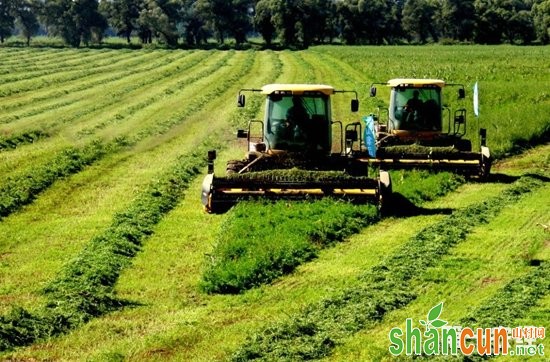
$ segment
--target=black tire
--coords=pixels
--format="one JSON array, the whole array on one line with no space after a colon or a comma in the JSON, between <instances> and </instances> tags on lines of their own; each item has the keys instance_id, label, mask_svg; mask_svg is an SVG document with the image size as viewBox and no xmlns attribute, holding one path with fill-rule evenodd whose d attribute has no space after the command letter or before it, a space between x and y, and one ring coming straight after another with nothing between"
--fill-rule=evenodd
<instances>
[{"instance_id":1,"label":"black tire","mask_svg":"<svg viewBox=\"0 0 550 362\"><path fill-rule=\"evenodd\" d=\"M460 139L455 143L455 148L463 152L471 152L472 150L472 145L470 140Z\"/></svg>"},{"instance_id":2,"label":"black tire","mask_svg":"<svg viewBox=\"0 0 550 362\"><path fill-rule=\"evenodd\" d=\"M489 178L491 166L492 164L492 160L483 156L482 157L482 158L480 166L479 176L481 180L485 181Z\"/></svg>"}]
</instances>

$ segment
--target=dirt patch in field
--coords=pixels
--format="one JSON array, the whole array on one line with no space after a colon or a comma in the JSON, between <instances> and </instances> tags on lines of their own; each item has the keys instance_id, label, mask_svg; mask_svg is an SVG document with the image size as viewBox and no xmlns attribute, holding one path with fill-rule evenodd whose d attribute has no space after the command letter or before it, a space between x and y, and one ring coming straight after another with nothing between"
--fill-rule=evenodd
<instances>
[{"instance_id":1,"label":"dirt patch in field","mask_svg":"<svg viewBox=\"0 0 550 362\"><path fill-rule=\"evenodd\" d=\"M481 280L481 286L485 286L498 282L500 279L492 277L486 277Z\"/></svg>"}]
</instances>

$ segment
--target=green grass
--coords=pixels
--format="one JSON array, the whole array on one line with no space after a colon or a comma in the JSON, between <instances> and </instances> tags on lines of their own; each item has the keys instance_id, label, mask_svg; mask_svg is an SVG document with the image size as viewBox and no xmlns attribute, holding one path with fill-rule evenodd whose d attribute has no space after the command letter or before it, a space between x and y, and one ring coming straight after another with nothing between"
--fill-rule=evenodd
<instances>
[{"instance_id":1,"label":"green grass","mask_svg":"<svg viewBox=\"0 0 550 362\"><path fill-rule=\"evenodd\" d=\"M374 322L378 321L389 311L403 307L416 298L418 292L410 288L410 281L420 274L427 268L432 266L456 244L464 240L474 227L484 224L497 215L503 205L515 203L523 194L528 193L541 186L543 182L536 177L529 176L522 179L498 196L481 203L472 205L454 213L440 222L423 230L412 238L398 251L362 276L360 287L351 288L306 308L304 312L288 320L267 328L249 338L233 357L236 361L255 360L305 360L321 358L329 354L341 339L369 326ZM539 293L546 289L543 283L538 289Z\"/></svg>"},{"instance_id":2,"label":"green grass","mask_svg":"<svg viewBox=\"0 0 550 362\"><path fill-rule=\"evenodd\" d=\"M209 257L203 276L202 289L211 293L238 293L250 288L270 282L283 275L290 273L299 265L317 256L320 249L340 241L378 219L376 207L372 205L356 206L344 201L326 199L318 202L298 202L290 203L282 201L274 203L264 202L242 202L233 208L220 227L216 244L212 253Z\"/></svg>"},{"instance_id":3,"label":"green grass","mask_svg":"<svg viewBox=\"0 0 550 362\"><path fill-rule=\"evenodd\" d=\"M190 155L195 147L211 134L219 134L229 148L219 154L218 170L227 159L242 158L243 144L228 141L237 126L242 128L248 118L261 118L262 96L249 97L248 110L234 110L234 97L240 88L257 88L269 82L317 82L360 91L361 113L350 115L347 95L334 96L333 116L348 123L386 103L387 90L380 88L377 99L368 98L369 83L402 76L437 77L465 84L468 91L479 80L482 100L480 124L488 128L489 146L499 158L545 141L549 100L543 85L548 81L545 69L548 47L427 47L315 47L303 52L248 52L70 49L1 47L0 79L4 80L0 102L0 139L8 142L0 152L0 182L38 173L66 150L82 151L97 137L106 145L118 135L136 140L131 146L114 149L87 166L55 180L29 202L0 220L0 308L3 318L20 321L20 328L27 328L51 300L62 302L64 297L50 297L40 292L50 282L63 279L64 264L78 255L86 243L103 234L124 211L181 155ZM203 215L198 195L201 179L192 180L187 195L156 222L153 232L112 286L116 311L90 320L65 334L4 354L1 358L24 359L85 360L129 359L138 360L220 360L230 358L252 333L285 320L310 306L363 284L359 276L394 254L423 228L446 219L450 211L498 194L512 178L500 176L488 184L467 183L448 174L409 173L393 172L392 177L400 212L324 248L316 248L314 258L292 268L292 272L235 295L206 294L200 291L201 275L230 216ZM511 207L505 207L506 223L497 217L478 227L412 284L417 299L400 308L384 314L384 319L339 340L332 358L341 360L385 358L388 344L386 327L400 322L406 314L419 316L441 299L441 293L452 296L448 311L456 321L469 317L468 306L478 309L515 278L519 279L531 269L526 263L533 259L547 260L544 235L535 224L550 222L532 211L547 196L546 187L512 205L522 212L514 214ZM527 169L548 174L548 150L543 148L495 166L495 172L519 175ZM537 303L515 318L526 323L543 323L548 298L536 293ZM472 273L459 274L456 278L437 278L437 270L461 271L464 264L472 268ZM476 258L486 250L498 256L502 245L512 245L500 259ZM475 120L468 100L470 135L475 145ZM341 231L335 220L321 218L329 230ZM30 142L25 135L40 130L46 135ZM130 301L127 308L118 309L120 300ZM7 311L16 306L15 314L8 318ZM496 225L507 225L501 233ZM456 105L451 95L446 101Z\"/></svg>"},{"instance_id":4,"label":"green grass","mask_svg":"<svg viewBox=\"0 0 550 362\"><path fill-rule=\"evenodd\" d=\"M515 204L503 207L499 215L489 222L486 227L478 228L441 260L439 265L430 268L410 287L421 288L425 292L404 308L388 313L380 323L349 338L334 350L334 354L327 359L338 361L353 359L371 359L390 360L388 332L395 327L404 327L405 318L423 319L430 308L442 300L445 304L443 317L451 325L473 326L466 319L484 319L483 314L477 312L492 300L498 300L507 284L526 279L537 267L530 266L532 259L548 262L548 248L544 247L545 234L543 228L536 225L545 221L549 208L545 200L549 194L549 186L547 182L543 187L535 190ZM521 319L509 320L503 325L511 327L519 325L545 325L548 319L544 317L544 304L539 304L548 297L530 298L525 307L507 303L501 303L502 312L491 313L495 319L510 313L524 314ZM468 185L467 188L476 187L478 198L486 193L477 185ZM484 320L483 326L490 327L495 326ZM544 289L544 282L539 286Z\"/></svg>"}]
</instances>

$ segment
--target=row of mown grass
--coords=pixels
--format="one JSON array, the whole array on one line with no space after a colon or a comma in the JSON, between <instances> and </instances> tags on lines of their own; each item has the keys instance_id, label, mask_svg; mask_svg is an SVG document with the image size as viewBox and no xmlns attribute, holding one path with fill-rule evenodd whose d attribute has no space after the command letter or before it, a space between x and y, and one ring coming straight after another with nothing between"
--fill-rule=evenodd
<instances>
[{"instance_id":1,"label":"row of mown grass","mask_svg":"<svg viewBox=\"0 0 550 362\"><path fill-rule=\"evenodd\" d=\"M53 281L44 291L48 301L46 305L37 311L30 312L17 307L7 315L0 317L0 351L32 343L38 340L61 334L82 324L93 318L118 308L126 304L113 296L113 288L122 270L130 265L132 259L140 249L144 239L152 233L155 226L167 212L172 209L183 195L193 177L200 173L200 167L205 165L204 153L215 144L206 143L190 154L181 157L171 171L152 183L143 193L139 195L125 211L115 215L111 226L91 240L77 257L67 264L60 276Z\"/></svg>"},{"instance_id":2,"label":"row of mown grass","mask_svg":"<svg viewBox=\"0 0 550 362\"><path fill-rule=\"evenodd\" d=\"M221 67L226 66L228 61L232 58L233 54L225 54L219 60L213 54L203 53L192 59L188 59L181 65L176 66L173 71L164 70L158 80L150 75L146 77L141 81L133 82L129 87L118 90L110 96L120 98L118 102L124 102L128 105L122 111L116 102L108 102L118 111L113 116L103 119L99 122L95 121L89 126L87 123L75 125L78 131L75 132L79 138L94 134L99 130L105 129L114 124L119 125L128 120L137 112L146 109L150 106L169 97L173 98L178 96L181 91L193 86L193 84L200 80L216 73ZM102 113L106 111L105 107L93 107L96 109L101 109ZM201 67L200 71L194 69ZM217 60L211 64L212 60Z\"/></svg>"},{"instance_id":3,"label":"row of mown grass","mask_svg":"<svg viewBox=\"0 0 550 362\"><path fill-rule=\"evenodd\" d=\"M106 73L111 74L110 78L99 77L100 83L96 77L84 82L85 87L59 98L59 93L55 92L40 98L32 97L31 104L18 100L14 103L8 103L3 107L15 108L17 111L6 112L1 122L14 124L2 127L8 131L14 128L19 129L29 124L49 129L75 120L80 113L101 109L120 100L122 96L142 87L165 79L176 74L181 70L187 69L188 56L176 57L172 55L149 62L144 67L140 66L141 62L137 62L135 58L111 64L112 69ZM46 104L40 107L39 105L43 100ZM109 92L105 92L105 87L109 87ZM127 71L130 66L133 71ZM64 87L63 82L58 87Z\"/></svg>"},{"instance_id":4,"label":"row of mown grass","mask_svg":"<svg viewBox=\"0 0 550 362\"><path fill-rule=\"evenodd\" d=\"M28 94L4 98L0 104L0 109L8 113L8 117L0 119L0 123L8 123L12 121L28 115L33 115L48 111L48 109L55 109L67 104L71 104L75 99L82 99L82 93L86 93L91 88L103 85L107 86L112 82L132 75L136 73L145 72L164 65L175 59L168 53L166 54L150 52L138 54L137 57L134 53L132 58L117 62L109 73L102 74L83 81L63 83L56 86L55 89L47 88L33 91ZM10 115L8 111L17 110L20 109L25 110L25 112L17 113ZM33 107L29 107L32 103Z\"/></svg>"},{"instance_id":5,"label":"row of mown grass","mask_svg":"<svg viewBox=\"0 0 550 362\"><path fill-rule=\"evenodd\" d=\"M0 220L21 208L23 206L33 201L40 193L51 185L57 180L80 171L85 167L95 162L106 154L127 144L123 139L118 139L109 145L99 141L95 141L82 148L78 148L70 147L61 152L48 164L34 167L32 173L27 174L17 178L8 178L0 188Z\"/></svg>"},{"instance_id":6,"label":"row of mown grass","mask_svg":"<svg viewBox=\"0 0 550 362\"><path fill-rule=\"evenodd\" d=\"M26 49L8 48L3 48L1 54L2 58L2 62L0 65L0 69L4 69L7 73L12 69L24 69L28 67L33 67L37 65L47 65L53 63L52 60L59 59L60 55L67 59L78 59L82 53L93 53L93 50L89 49L66 49L66 50L50 48L43 49L31 48Z\"/></svg>"},{"instance_id":7,"label":"row of mown grass","mask_svg":"<svg viewBox=\"0 0 550 362\"><path fill-rule=\"evenodd\" d=\"M537 261L544 263L548 260L550 248L545 247L546 234L540 224L547 224L550 206L545 202L550 194L550 183L546 182L544 186L523 197L518 203L504 207L497 217L468 235L467 239L456 246L433 267L428 268L420 277L411 282L411 289L422 288L422 293L412 302L405 307L386 314L382 321L347 338L337 346L327 360L336 361L363 360L390 360L388 332L395 327L405 327L405 319L412 317L418 325L417 319L425 319L427 311L439 302L444 302L444 312L442 318L454 326L468 326L462 322L465 316L474 315L476 310L484 305L486 301L499 295L506 284L516 279L520 279L530 272ZM548 175L549 159L544 162L549 148L546 146L496 164L494 170L500 175L488 183L469 183L461 187L457 193L453 193L439 201L455 206L453 200L462 200L461 205L481 201L507 187L507 184L523 173L532 172ZM538 306L525 308L522 320L510 323L509 327L520 325L544 325L549 318L548 299L543 297L532 301ZM389 240L395 237L393 233L387 233L385 237ZM471 196L466 198L465 192L469 192Z\"/></svg>"},{"instance_id":8,"label":"row of mown grass","mask_svg":"<svg viewBox=\"0 0 550 362\"><path fill-rule=\"evenodd\" d=\"M297 360L321 358L331 353L332 349L344 338L377 322L389 311L402 307L417 297L420 290L410 289L410 281L422 274L425 269L436 264L440 258L458 243L464 240L475 227L486 223L497 215L503 206L515 203L524 195L542 186L546 179L535 175L527 175L497 196L457 211L435 224L426 228L412 238L395 253L361 276L361 285L341 292L316 304L308 306L302 313L265 329L249 338L245 344L233 355L234 360Z\"/></svg>"},{"instance_id":9,"label":"row of mown grass","mask_svg":"<svg viewBox=\"0 0 550 362\"><path fill-rule=\"evenodd\" d=\"M131 57L131 54L127 54L111 52L88 52L72 58L63 57L56 62L52 62L48 64L34 64L30 66L23 67L11 66L9 70L4 73L0 72L0 82L5 83L11 83L28 79L52 75L58 73L89 68L90 64L94 64L98 66L109 64L109 57L117 59L114 55L122 59ZM109 53L108 56L104 56L105 53ZM12 55L15 59L18 56Z\"/></svg>"},{"instance_id":10,"label":"row of mown grass","mask_svg":"<svg viewBox=\"0 0 550 362\"><path fill-rule=\"evenodd\" d=\"M93 152L97 152L93 163L92 173L99 167L105 167L108 174L116 171L121 182L130 183L136 182L139 180L131 180L124 175L135 175L137 179L139 174L143 174L140 169L145 168L144 172L157 169L163 165L164 159L160 157L154 161L154 165L141 164L138 162L132 162L131 159L136 158L157 146L162 146L171 139L179 135L186 136L178 148L180 150L187 149L189 144L209 133L204 131L204 125L201 125L201 121L192 116L208 103L215 102L219 95L227 91L224 89L222 93L215 87L219 86L231 88L237 77L229 78L225 77L232 69L241 75L249 73L251 64L250 61L255 62L259 61L252 54L246 53L240 53L237 58L233 60L230 67L223 67L224 71L220 73L216 72L213 74L212 87L217 89L211 97L205 98L201 98L199 93L190 89L187 90L187 94L197 94L201 101L206 103L189 105L188 103L180 104L176 107L167 107L164 112L157 112L155 116L157 120L161 120L172 119L172 124L177 129L171 130L165 124L161 130L156 129L157 133L149 136L140 135L145 138L139 139L137 135L129 141L125 143L116 138L113 142L91 142L98 147L91 147ZM17 229L23 219L28 219L26 216L27 208L19 215L13 215L6 226L2 228L5 233L0 241L0 249L3 256L0 261L0 264L3 268L2 272L8 272L7 266L11 263L18 263L13 267L14 273L20 273L25 276L27 264L32 265L32 261L26 262L24 255L27 254L29 259L34 258L33 254L34 250L25 246L25 242L31 242L26 239L27 234ZM37 173L43 169L48 176L52 176L52 170L46 166L60 168L60 164L52 162L45 163L42 169L39 163L35 161L34 169L31 169L26 177L20 177L20 184L15 183L17 189L26 188L23 192L18 193L23 196L14 200L19 206L30 203L41 192L51 187L46 187ZM39 214L30 220L37 220L31 222L35 225L40 224L42 228L51 229L43 220L48 219L48 215L52 215L54 219L58 209L52 212L44 206L56 202L52 193L48 191L46 203L40 202L38 208L44 209L44 219ZM10 304L11 299L10 294L20 283L14 275L9 275L8 281L7 285L3 285L0 289L2 293L6 293L2 298L3 308ZM61 229L57 231L61 234L59 238L53 232L59 221L52 220L52 235L45 236L53 241L53 252L45 251L44 255L48 254L55 258L62 258L60 251L55 252L58 243L58 239L66 240L65 230ZM80 177L76 177L81 181L86 180L92 184L84 186L75 186L67 188L62 185L53 189L57 190L61 189L72 194L78 194L80 189L85 189L94 184L98 187L104 187L104 183ZM80 225L78 221L81 215L87 213L88 211L80 213L77 207L72 207L73 211L67 215L77 227L87 228L89 224L84 224ZM77 163L82 161L84 156L81 151L87 148L85 145L83 148L77 147L75 152L72 152L73 158L68 161ZM118 172L120 163L132 165L126 172ZM66 172L74 172L63 177L71 176L82 171L71 167L67 167ZM81 201L87 199L71 195L68 199ZM26 298L22 293L16 292L18 297L13 300L16 301L22 298ZM111 185L106 194L110 194L113 189L118 189L118 186ZM175 112L179 112L178 124L175 118L170 118ZM188 106L192 108L182 114L181 110ZM32 290L30 287L24 292L34 298L30 293ZM14 189L9 187L5 190L8 195ZM127 196L132 194L132 187L126 191ZM65 199L65 195L62 190L58 197ZM45 246L48 245L41 240L36 243ZM33 283L41 283L41 279L37 277ZM68 184L78 185L78 181L73 182L69 180ZM124 199L115 202L125 204ZM173 96L177 98L179 93L175 92ZM10 225L16 229L10 232ZM78 234L71 236L78 240ZM20 242L24 244L20 248L17 244ZM108 152L99 153L103 148ZM55 266L56 262L52 260L51 265ZM31 212L37 208L28 208ZM9 239L8 235L13 235L13 239ZM184 130L193 130L195 131L181 132ZM107 162L98 162L103 160L107 158ZM61 183L66 185L68 182L62 181ZM24 199L22 198L27 196L33 197ZM50 276L53 273L43 273ZM193 118L191 125L189 118ZM213 62L218 59L214 56ZM9 208L13 211L17 208ZM70 147L71 151L76 148ZM192 98L187 97L191 102ZM40 231L35 234L42 234ZM223 57L226 55L219 53ZM60 151L60 156L64 153ZM18 206L12 204L8 206ZM117 207L113 207L115 211ZM206 90L209 88L202 88ZM72 243L70 239L68 241Z\"/></svg>"},{"instance_id":11,"label":"row of mown grass","mask_svg":"<svg viewBox=\"0 0 550 362\"><path fill-rule=\"evenodd\" d=\"M89 66L85 69L69 70L69 71L46 75L30 79L26 79L6 84L0 85L0 97L8 97L25 93L32 92L45 88L48 88L57 84L79 81L105 72L109 72L113 67L112 63L106 61L96 67ZM122 58L131 59L128 54L124 54L115 52L115 59ZM103 52L107 56L108 55Z\"/></svg>"},{"instance_id":12,"label":"row of mown grass","mask_svg":"<svg viewBox=\"0 0 550 362\"><path fill-rule=\"evenodd\" d=\"M71 135L86 130L85 126L91 122L96 125L101 124L100 128L104 128L110 123L115 122L119 125L138 111L168 98L166 89L170 89L174 82L182 79L186 80L192 78L193 68L209 54L205 53L189 57L182 57L183 61L177 61L173 67L166 68L170 62L154 63L151 69L140 69L144 72L129 77L121 83L114 83L123 89L115 88L111 94L107 94L101 89L90 90L90 100L84 103L78 102L74 105L74 113L69 113L65 110L59 110L48 113L47 118L40 117L34 123L34 127L47 129L51 136L61 133L61 136L72 138ZM23 169L30 159L35 165L41 158L45 162L51 162L52 154L63 151L66 146L56 138L52 138L47 143L34 144L29 148L24 149L2 156L5 160L1 168L9 169L12 174L19 169ZM154 70L151 74L152 69L159 69L161 79L156 79ZM113 131L104 138L112 138L118 133ZM192 86L192 81L184 83L185 88ZM181 89L177 89L171 93L175 97ZM93 132L88 129L86 135L93 136ZM167 86L167 88L160 88L159 83ZM181 68L188 70L179 74ZM188 63L192 64L191 68L187 68ZM31 118L25 122L33 122ZM99 100L94 100L99 95ZM127 105L123 109L122 104ZM133 93L128 91L133 89Z\"/></svg>"},{"instance_id":13,"label":"row of mown grass","mask_svg":"<svg viewBox=\"0 0 550 362\"><path fill-rule=\"evenodd\" d=\"M161 135L167 132L174 126L185 121L191 115L220 93L230 84L236 81L240 75L235 73L232 77L226 77L223 81L219 82L215 88L204 96L199 98L196 102L190 103L184 110L169 118L158 122L146 128L127 138L116 138L110 142L93 141L88 145L81 148L69 148L60 152L53 160L39 167L34 166L30 172L7 180L6 185L0 191L0 205L2 205L0 216L5 217L34 200L36 196L58 179L80 171L84 166L88 166L103 157L108 152L117 152L120 148L134 145L148 137ZM242 70L246 73L254 61L254 57L250 55L242 64Z\"/></svg>"},{"instance_id":14,"label":"row of mown grass","mask_svg":"<svg viewBox=\"0 0 550 362\"><path fill-rule=\"evenodd\" d=\"M221 125L226 124L228 119L233 119L233 117L227 117L228 109L234 110L238 110L232 107L234 104L233 92L228 94L227 90L223 93L225 97L219 97L215 99L213 111L211 112L207 112L203 110L194 115L195 123L200 123L195 125L193 128L194 131L200 130L202 122L199 122L206 117L211 117L210 125ZM268 57L264 53L260 59L256 58L254 65L254 72L250 74L246 74L244 79L251 81L268 77L276 78L282 67L269 68L269 71L260 71L260 69L264 69L264 63L277 64L282 64L278 59L278 55L272 52ZM172 256L176 257L179 261L183 256L174 254L173 254L171 250ZM130 270L126 273L131 277L136 271ZM178 223L181 227L186 228L184 225L185 223L180 220ZM192 196L191 200L198 201L198 198ZM157 270L150 275L157 275L159 271ZM231 89L236 91L237 87L233 85ZM201 211L200 206L197 210ZM242 77L243 73L239 73ZM208 215L202 215L206 217Z\"/></svg>"},{"instance_id":15,"label":"row of mown grass","mask_svg":"<svg viewBox=\"0 0 550 362\"><path fill-rule=\"evenodd\" d=\"M154 199L164 203L169 202L172 208L175 201L182 196L178 189L179 183L187 183L199 170L196 163L203 164L207 146L194 149L193 154L183 157L194 167L179 174L171 174L165 179L153 182L151 187L130 206L128 211L117 215L111 227L99 236L95 237L77 259L66 268L65 276L61 276L54 281L51 287L46 287L46 296L48 300L47 306L32 315L17 309L5 317L6 335L15 334L14 341L6 342L8 347L28 342L23 335L47 337L48 335L60 333L75 326L91 317L109 310L110 301L117 306L123 305L104 296L101 288L113 287L118 275L114 276L120 269L121 265L127 265L127 261L119 254L123 254L130 259L133 255L127 254L136 250L130 243L149 235L151 227L159 221L159 215L169 210L163 204L156 206ZM223 94L240 78L247 76L252 65L257 63L255 57L245 53L238 67L232 74L216 84L209 97L200 98L202 103L195 102L188 106L193 109L187 111L181 122L191 116L207 103L215 101L219 95ZM15 324L25 331L20 335L8 326ZM59 324L66 324L58 328L51 325L60 318ZM108 283L112 284L99 286L93 283ZM153 209L153 215L147 210L150 205ZM200 134L208 134L203 129ZM162 129L167 129L165 123ZM168 188L163 192L162 187ZM208 148L214 147L211 143ZM158 213L160 207L162 212Z\"/></svg>"}]
</instances>

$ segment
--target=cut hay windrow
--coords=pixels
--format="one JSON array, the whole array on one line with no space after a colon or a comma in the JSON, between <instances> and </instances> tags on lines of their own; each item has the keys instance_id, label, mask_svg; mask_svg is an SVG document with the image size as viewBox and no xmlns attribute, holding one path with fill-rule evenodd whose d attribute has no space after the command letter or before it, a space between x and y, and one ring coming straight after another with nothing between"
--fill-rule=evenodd
<instances>
[{"instance_id":1,"label":"cut hay windrow","mask_svg":"<svg viewBox=\"0 0 550 362\"><path fill-rule=\"evenodd\" d=\"M447 157L452 157L458 154L460 151L452 146L446 147L437 147L425 146L418 144L412 144L410 145L402 145L388 146L383 148L383 153L379 151L377 154L380 157L394 157L399 158L408 156L411 157L421 156L425 156L432 159L444 159Z\"/></svg>"},{"instance_id":2,"label":"cut hay windrow","mask_svg":"<svg viewBox=\"0 0 550 362\"><path fill-rule=\"evenodd\" d=\"M254 61L253 53L250 53L242 67L242 72L238 72L232 77L225 78L207 97L200 97L197 101L192 103L181 112L165 120L158 122L130 137L120 137L108 143L96 140L81 148L71 147L65 149L57 154L52 161L34 168L28 173L8 179L0 189L0 220L18 210L23 206L31 203L38 195L49 187L60 178L69 176L96 162L108 154L114 153L123 148L133 146L147 137L160 135L166 133L174 126L183 122L196 111L212 100L216 96L228 88L232 84L249 71Z\"/></svg>"},{"instance_id":3,"label":"cut hay windrow","mask_svg":"<svg viewBox=\"0 0 550 362\"><path fill-rule=\"evenodd\" d=\"M78 132L78 136L82 137L94 134L94 132L105 128L114 123L120 124L125 120L129 119L136 113L145 109L149 106L166 98L167 94L173 95L179 91L184 90L197 81L213 73L227 63L232 55L228 53L214 64L205 68L205 70L198 72L194 72L184 79L179 81L175 84L161 89L154 83L173 77L173 73L166 71L161 72L158 79L150 75L140 81L134 82L126 88L117 91L110 95L112 99L108 101L108 105L116 103L119 99L135 90L142 92L150 86L154 89L148 98L134 104L128 103L124 110L109 118L93 126L83 129ZM178 73L182 73L203 62L209 57L208 53L204 53L199 57L195 59L186 61L184 65L177 65L175 69ZM101 107L94 106L93 109L101 109Z\"/></svg>"},{"instance_id":4,"label":"cut hay windrow","mask_svg":"<svg viewBox=\"0 0 550 362\"><path fill-rule=\"evenodd\" d=\"M35 115L53 109L59 108L67 104L63 96L67 94L74 94L82 91L86 91L97 86L105 86L110 83L141 72L147 72L170 63L175 59L168 54L162 56L152 53L146 53L136 57L135 54L131 60L115 64L109 73L105 76L95 77L91 80L79 82L64 89L65 84L58 84L55 88L44 92L38 91L38 95L30 95L30 98L23 100L15 100L6 104L0 105L0 109L3 114L19 108L26 108L29 104L33 104L32 109L26 110L26 112L14 115L2 116L0 119L0 124L8 123L21 118ZM52 100L56 99L56 103L42 107L37 107L36 104L40 102ZM150 58L154 58L153 62Z\"/></svg>"},{"instance_id":5,"label":"cut hay windrow","mask_svg":"<svg viewBox=\"0 0 550 362\"><path fill-rule=\"evenodd\" d=\"M51 135L41 130L35 130L33 131L29 131L10 136L9 138L5 138L0 136L0 151L11 150L16 148L21 145L33 143L41 139L47 138Z\"/></svg>"},{"instance_id":6,"label":"cut hay windrow","mask_svg":"<svg viewBox=\"0 0 550 362\"><path fill-rule=\"evenodd\" d=\"M138 70L147 73L140 78L135 79L137 69L131 72L121 72L118 74L125 74L119 79L123 79L128 76L132 76L133 81L124 80L127 85L119 88L111 84L112 90L107 94L102 93L102 97L95 98L93 103L78 107L71 111L67 109L64 115L53 120L45 120L40 122L39 129L47 129L50 134L56 132L61 126L79 121L89 115L99 111L101 112L110 106L116 104L136 90L143 91L145 87L155 87L156 83L171 77L177 72L187 69L187 66L197 65L204 58L202 57L189 62L188 57L180 57L180 59L175 59L169 58L170 62L154 63L154 67ZM25 107L25 111L17 114L13 114L7 117L0 118L0 123L6 123L6 121L24 118L43 113L53 109L57 110L62 107L71 106L78 103L79 99L67 103L63 101L42 107L32 107L32 110ZM102 87L106 86L107 80L101 83ZM15 136L11 136L7 139L11 140ZM169 72L166 68L174 70ZM91 85L87 90L93 89ZM28 129L27 132L33 132ZM161 96L165 96L164 92Z\"/></svg>"},{"instance_id":7,"label":"cut hay windrow","mask_svg":"<svg viewBox=\"0 0 550 362\"><path fill-rule=\"evenodd\" d=\"M550 261L546 260L538 263L532 266L530 271L524 275L511 281L502 288L468 316L461 320L460 325L485 328L500 326L517 327L513 324L528 312L529 308L535 306L538 300L550 292Z\"/></svg>"},{"instance_id":8,"label":"cut hay windrow","mask_svg":"<svg viewBox=\"0 0 550 362\"><path fill-rule=\"evenodd\" d=\"M67 264L60 275L46 287L44 292L48 303L37 311L28 311L21 308L15 308L9 313L0 317L0 351L30 344L36 341L64 333L96 317L126 305L125 301L118 300L114 293L114 286L121 272L130 265L132 259L140 249L143 241L154 232L154 228L164 215L172 209L185 194L184 192L193 178L197 175L206 164L204 153L214 145L208 142L199 147L191 154L183 156L177 161L176 165L158 180L154 182L134 200L127 210L116 215L111 225L102 233L92 238L79 255Z\"/></svg>"},{"instance_id":9,"label":"cut hay windrow","mask_svg":"<svg viewBox=\"0 0 550 362\"><path fill-rule=\"evenodd\" d=\"M0 85L0 97L8 97L13 95L17 95L28 92L34 92L41 89L50 87L53 85L80 80L109 71L117 67L117 64L106 62L105 64L95 67L89 67L85 69L63 72L54 75L35 78L13 83Z\"/></svg>"},{"instance_id":10,"label":"cut hay windrow","mask_svg":"<svg viewBox=\"0 0 550 362\"><path fill-rule=\"evenodd\" d=\"M182 156L174 167L154 182L134 200L125 212L116 214L110 227L90 241L78 256L68 263L58 278L51 282L44 292L48 301L45 306L32 312L21 308L15 308L9 313L0 317L0 351L31 344L37 341L64 333L96 317L125 306L128 302L116 298L114 287L122 270L130 265L132 259L140 249L144 240L154 232L154 227L185 195L185 191L195 176L201 172L206 164L206 151L213 148L223 149L224 145L214 141L220 135L212 135L212 137L196 148L192 154ZM227 87L238 77L242 77L242 72L218 86ZM242 69L247 72L252 64L246 61ZM280 69L270 75L274 78L278 76Z\"/></svg>"},{"instance_id":11,"label":"cut hay windrow","mask_svg":"<svg viewBox=\"0 0 550 362\"><path fill-rule=\"evenodd\" d=\"M122 139L118 139L109 144L96 140L86 146L81 148L71 147L65 149L54 157L52 161L46 164L35 167L32 170L17 177L8 177L0 188L0 220L30 203L43 191L49 187L57 180L75 173L90 165L102 157L106 154L126 145L126 140Z\"/></svg>"},{"instance_id":12,"label":"cut hay windrow","mask_svg":"<svg viewBox=\"0 0 550 362\"><path fill-rule=\"evenodd\" d=\"M57 73L87 69L89 68L90 64L94 64L98 66L108 65L133 57L130 53L98 51L85 54L77 55L73 58L58 58L55 62L51 62L47 64L34 64L30 67L23 68L19 67L13 67L11 72L4 75L0 75L0 84L6 84L29 79L33 79L45 76L51 76Z\"/></svg>"},{"instance_id":13,"label":"cut hay windrow","mask_svg":"<svg viewBox=\"0 0 550 362\"><path fill-rule=\"evenodd\" d=\"M334 347L345 338L380 321L385 314L408 304L422 292L422 287L413 283L428 267L433 266L457 244L465 240L471 231L477 226L488 223L505 207L514 204L524 195L542 186L545 178L533 175L523 177L498 195L487 200L456 211L439 222L424 229L413 237L392 255L364 274L359 278L360 284L309 306L302 312L286 320L268 327L249 337L233 356L233 361L265 360L291 361L323 358L330 354Z\"/></svg>"}]
</instances>

